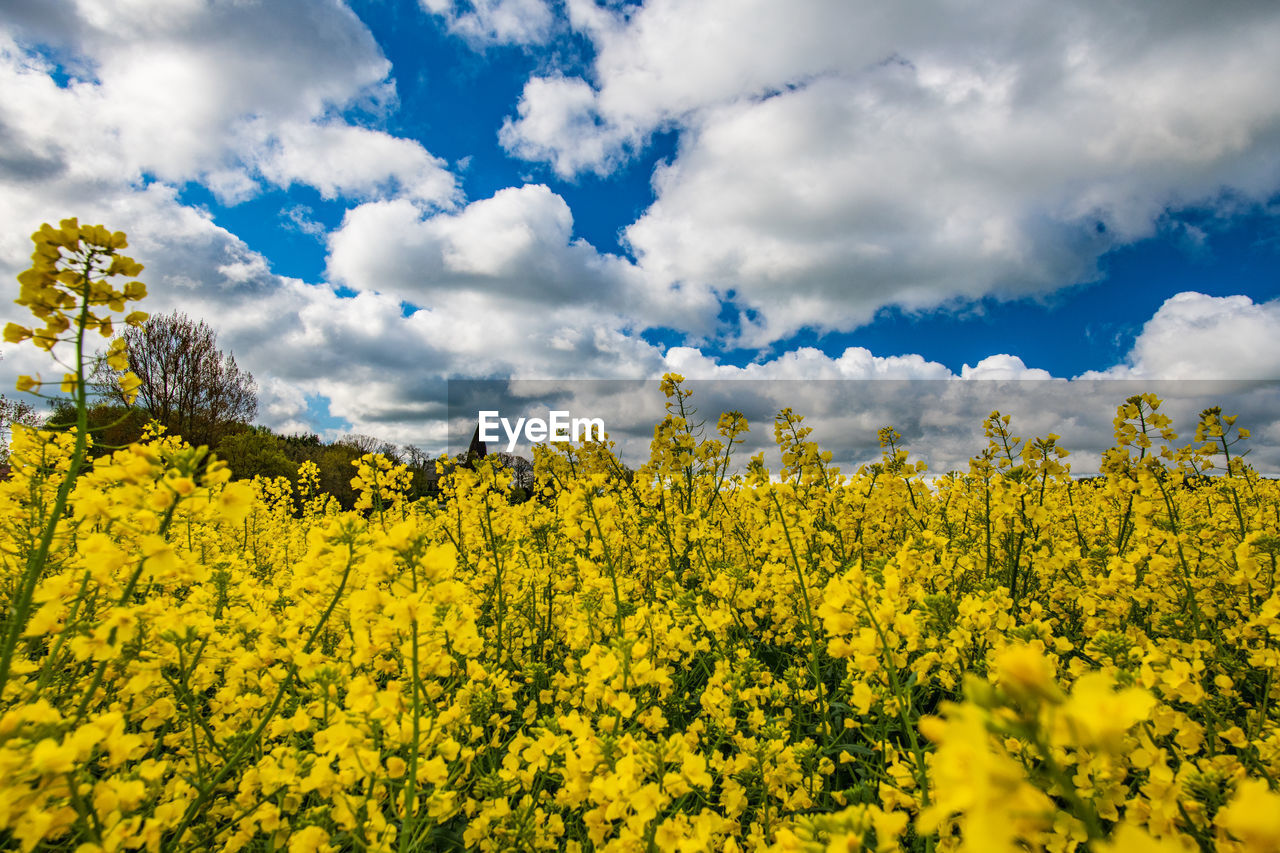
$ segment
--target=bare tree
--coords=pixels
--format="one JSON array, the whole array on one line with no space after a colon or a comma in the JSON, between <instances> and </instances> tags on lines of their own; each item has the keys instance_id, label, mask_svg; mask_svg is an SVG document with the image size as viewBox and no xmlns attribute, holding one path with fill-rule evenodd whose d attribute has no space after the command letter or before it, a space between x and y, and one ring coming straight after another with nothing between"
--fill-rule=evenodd
<instances>
[{"instance_id":1,"label":"bare tree","mask_svg":"<svg viewBox=\"0 0 1280 853\"><path fill-rule=\"evenodd\" d=\"M439 493L439 482L440 476L436 468L437 459L415 445L407 444L401 447L401 457L410 470L413 480L413 496L420 497L427 495L435 495Z\"/></svg>"},{"instance_id":2,"label":"bare tree","mask_svg":"<svg viewBox=\"0 0 1280 853\"><path fill-rule=\"evenodd\" d=\"M434 458L417 446L410 444L406 444L401 447L400 452L402 457L407 465L412 469L425 469L434 465Z\"/></svg>"},{"instance_id":3,"label":"bare tree","mask_svg":"<svg viewBox=\"0 0 1280 853\"><path fill-rule=\"evenodd\" d=\"M29 403L19 400L11 400L0 394L0 466L7 466L9 458L9 441L11 437L13 425L19 424L31 427L40 427L45 420Z\"/></svg>"},{"instance_id":4,"label":"bare tree","mask_svg":"<svg viewBox=\"0 0 1280 853\"><path fill-rule=\"evenodd\" d=\"M155 419L193 444L215 445L234 426L250 422L257 413L257 387L251 374L239 368L233 355L218 350L215 331L202 320L197 322L182 313L153 315L143 326L126 328L123 333L128 349L130 368L141 381L136 402Z\"/></svg>"},{"instance_id":5,"label":"bare tree","mask_svg":"<svg viewBox=\"0 0 1280 853\"><path fill-rule=\"evenodd\" d=\"M512 486L530 491L535 483L533 463L525 458L511 453L499 452L495 456L500 466L511 474L513 478Z\"/></svg>"},{"instance_id":6,"label":"bare tree","mask_svg":"<svg viewBox=\"0 0 1280 853\"><path fill-rule=\"evenodd\" d=\"M0 393L0 474L7 476L9 461L9 445L13 425L19 424L34 428L43 426L46 419L29 403L23 400L11 400ZM4 354L0 354L1 361Z\"/></svg>"},{"instance_id":7,"label":"bare tree","mask_svg":"<svg viewBox=\"0 0 1280 853\"><path fill-rule=\"evenodd\" d=\"M379 454L396 463L400 462L400 452L398 448L389 442L365 434L353 433L342 437L336 443L348 446L358 450L361 455L372 454Z\"/></svg>"}]
</instances>

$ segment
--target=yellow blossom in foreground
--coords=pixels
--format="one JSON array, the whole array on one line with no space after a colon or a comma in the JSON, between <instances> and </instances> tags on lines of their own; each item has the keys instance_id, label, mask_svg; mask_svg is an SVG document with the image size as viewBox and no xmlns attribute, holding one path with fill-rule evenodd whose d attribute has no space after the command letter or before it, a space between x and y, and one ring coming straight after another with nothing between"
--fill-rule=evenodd
<instances>
[{"instance_id":1,"label":"yellow blossom in foreground","mask_svg":"<svg viewBox=\"0 0 1280 853\"><path fill-rule=\"evenodd\" d=\"M1244 852L1259 853L1280 849L1280 795L1270 790L1265 781L1254 779L1248 779L1241 782L1230 802L1217 814L1217 824L1234 838L1242 842Z\"/></svg>"},{"instance_id":2,"label":"yellow blossom in foreground","mask_svg":"<svg viewBox=\"0 0 1280 853\"><path fill-rule=\"evenodd\" d=\"M1280 484L1257 476L1232 449L1245 433L1217 409L1201 413L1193 443L1180 446L1152 394L1123 401L1101 479L1073 481L1056 435L1023 441L998 411L982 425L988 440L965 471L931 480L887 427L880 461L846 473L833 468L798 414L784 409L772 424L784 465L774 476L757 456L738 472L732 455L748 423L727 412L709 436L679 377L667 376L668 416L656 427L649 461L630 472L601 441L537 450L531 501L517 502L510 472L488 459L469 468L442 464L442 496L415 500L409 468L376 453L356 459L353 509L320 492L320 467L308 461L296 478L242 480L206 450L165 435L91 455L90 435L14 428L10 477L0 483L0 840L20 850L755 850L1072 851L1277 850L1280 800L1267 780L1280 778L1280 600L1273 585L1280 552ZM108 273L136 275L123 235L70 220L40 229L19 299L40 322L5 335L58 349L89 306L85 329L111 332L142 284L111 285ZM107 363L122 371L128 354L111 344ZM1197 476L1222 462L1226 476Z\"/></svg>"}]
</instances>

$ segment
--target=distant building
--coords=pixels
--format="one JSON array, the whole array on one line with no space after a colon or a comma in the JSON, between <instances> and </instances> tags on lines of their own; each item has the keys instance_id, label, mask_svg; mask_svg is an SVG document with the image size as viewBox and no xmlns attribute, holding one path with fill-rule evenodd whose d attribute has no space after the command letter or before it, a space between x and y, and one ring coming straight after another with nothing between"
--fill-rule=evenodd
<instances>
[{"instance_id":1,"label":"distant building","mask_svg":"<svg viewBox=\"0 0 1280 853\"><path fill-rule=\"evenodd\" d=\"M465 461L462 463L463 467L472 468L477 460L487 457L487 448L485 443L480 438L480 429L479 424L477 424L469 445L466 455Z\"/></svg>"}]
</instances>

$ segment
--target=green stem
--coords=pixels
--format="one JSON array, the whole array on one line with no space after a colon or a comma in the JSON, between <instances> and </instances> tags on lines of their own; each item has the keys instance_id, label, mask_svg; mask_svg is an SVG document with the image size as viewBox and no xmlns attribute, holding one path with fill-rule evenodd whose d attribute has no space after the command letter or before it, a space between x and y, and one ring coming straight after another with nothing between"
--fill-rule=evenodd
<instances>
[{"instance_id":1,"label":"green stem","mask_svg":"<svg viewBox=\"0 0 1280 853\"><path fill-rule=\"evenodd\" d=\"M14 654L23 629L29 619L34 592L47 565L49 552L59 524L65 512L70 494L84 461L87 449L87 397L85 383L84 346L84 334L89 315L89 293L93 259L97 256L91 252L85 259L81 279L83 294L76 328L76 385L74 395L77 411L77 422L74 446L66 475L58 489L53 507L44 526L38 545L28 558L18 593L9 615L9 625L0 650L0 700L4 695L7 688Z\"/></svg>"}]
</instances>

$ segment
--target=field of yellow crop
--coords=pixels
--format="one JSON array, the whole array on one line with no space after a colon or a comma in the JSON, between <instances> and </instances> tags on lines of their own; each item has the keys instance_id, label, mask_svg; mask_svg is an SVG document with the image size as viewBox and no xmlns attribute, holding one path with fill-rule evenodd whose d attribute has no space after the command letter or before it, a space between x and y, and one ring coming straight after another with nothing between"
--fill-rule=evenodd
<instances>
[{"instance_id":1,"label":"field of yellow crop","mask_svg":"<svg viewBox=\"0 0 1280 853\"><path fill-rule=\"evenodd\" d=\"M10 479L0 483L0 845L28 850L568 850L1271 851L1280 849L1280 727L1278 719L1280 488L1231 457L1246 432L1210 409L1180 445L1152 396L1121 401L1101 479L1073 481L1054 437L1024 441L994 412L968 471L929 481L886 429L883 461L844 475L834 469L790 410L773 423L783 469L733 461L746 421L730 413L706 436L691 427L688 393L668 376L669 415L655 430L651 459L632 477L600 443L538 455L536 499L510 504L504 474L484 464L451 472L441 501L407 502L405 473L378 456L357 465L358 510L342 512L305 471L300 480L238 482L206 452L161 435L86 464L84 433L17 431ZM46 328L5 330L7 339L76 342L77 360L60 384L84 406L83 335L141 293L108 285L111 274L137 275L120 236L66 224L40 232L22 297Z\"/></svg>"}]
</instances>

